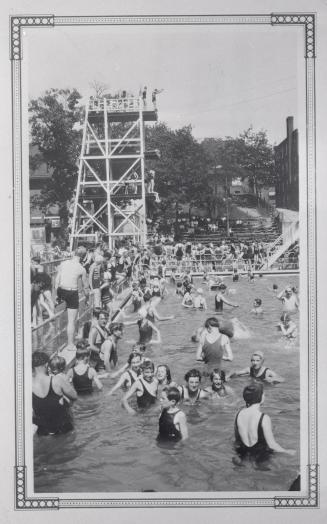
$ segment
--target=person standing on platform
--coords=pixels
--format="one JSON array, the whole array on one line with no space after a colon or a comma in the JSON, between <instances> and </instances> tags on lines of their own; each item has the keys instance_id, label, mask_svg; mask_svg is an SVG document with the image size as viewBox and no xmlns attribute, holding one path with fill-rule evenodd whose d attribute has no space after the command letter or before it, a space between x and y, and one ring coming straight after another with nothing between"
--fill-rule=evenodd
<instances>
[{"instance_id":1,"label":"person standing on platform","mask_svg":"<svg viewBox=\"0 0 327 524\"><path fill-rule=\"evenodd\" d=\"M144 86L142 93L142 99L144 108L146 108L147 104L147 86Z\"/></svg>"},{"instance_id":2,"label":"person standing on platform","mask_svg":"<svg viewBox=\"0 0 327 524\"><path fill-rule=\"evenodd\" d=\"M164 90L162 89L158 90L156 87L152 93L152 101L154 109L157 110L156 99L157 95L161 93Z\"/></svg>"},{"instance_id":3,"label":"person standing on platform","mask_svg":"<svg viewBox=\"0 0 327 524\"><path fill-rule=\"evenodd\" d=\"M83 289L87 301L89 294L89 286L86 271L81 265L80 260L84 258L86 253L86 247L80 246L75 251L74 256L70 259L65 261L60 264L56 278L55 287L57 290L58 299L66 302L67 314L68 314L67 327L67 350L75 350L74 342L75 327L79 306L79 293L78 291L80 283Z\"/></svg>"}]
</instances>

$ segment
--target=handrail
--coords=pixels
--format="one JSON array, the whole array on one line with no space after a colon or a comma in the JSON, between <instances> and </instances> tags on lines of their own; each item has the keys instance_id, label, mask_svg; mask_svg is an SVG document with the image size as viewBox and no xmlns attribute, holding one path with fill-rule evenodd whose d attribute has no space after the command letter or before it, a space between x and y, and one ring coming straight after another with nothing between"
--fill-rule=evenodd
<instances>
[{"instance_id":1,"label":"handrail","mask_svg":"<svg viewBox=\"0 0 327 524\"><path fill-rule=\"evenodd\" d=\"M89 111L106 110L110 112L120 112L133 111L131 112L139 111L141 104L141 99L137 97L117 98L107 98L104 97L100 98L90 98L89 100L88 107Z\"/></svg>"}]
</instances>

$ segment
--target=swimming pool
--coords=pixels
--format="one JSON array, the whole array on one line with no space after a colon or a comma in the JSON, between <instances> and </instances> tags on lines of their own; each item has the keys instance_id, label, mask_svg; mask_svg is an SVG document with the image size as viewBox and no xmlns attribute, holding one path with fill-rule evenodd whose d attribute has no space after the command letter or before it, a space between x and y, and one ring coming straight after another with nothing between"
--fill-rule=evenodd
<instances>
[{"instance_id":1,"label":"swimming pool","mask_svg":"<svg viewBox=\"0 0 327 524\"><path fill-rule=\"evenodd\" d=\"M89 397L80 397L73 407L75 429L72 433L53 437L34 437L34 475L36 492L107 492L138 492L149 490L160 492L240 491L287 490L299 470L300 426L299 379L299 341L286 345L276 328L281 312L281 304L272 294L272 284L276 282L281 290L288 282L298 287L298 278L294 276L258 277L252 285L244 278L234 284L229 276L224 281L236 292L228 298L241 306L235 309L224 306L224 318L236 317L250 329L252 337L246 340L239 340L232 343L234 362L224 362L224 370L241 369L249 364L250 355L256 348L264 352L266 365L285 378L285 383L265 386L265 401L262 409L271 416L275 438L283 447L297 449L296 455L274 454L267 469L258 469L249 463L239 467L233 464L234 421L237 411L244 403L241 394L249 379L245 377L233 379L229 383L236 393L236 400L204 400L198 405L183 405L189 428L189 439L172 447L159 447L156 441L158 430L159 404L145 413L131 416L120 406L121 390L109 397L105 394L115 381L103 380L104 390ZM147 354L156 364L165 363L171 368L173 380L182 385L185 372L194 367L204 371L205 365L195 361L196 345L190 339L194 329L202 324L207 317L214 315L214 292L205 291L208 307L206 312L185 309L181 305L181 297L175 296L174 287L169 287L170 294L157 307L161 315L175 314L175 319L157 323L162 335L163 343L150 349ZM125 363L131 348L131 339L137 340L137 326L130 326L125 329L124 337L120 343L119 364ZM262 298L264 314L261 319L250 313L255 297ZM194 284L205 289L200 277ZM208 379L203 379L203 385L208 385Z\"/></svg>"}]
</instances>

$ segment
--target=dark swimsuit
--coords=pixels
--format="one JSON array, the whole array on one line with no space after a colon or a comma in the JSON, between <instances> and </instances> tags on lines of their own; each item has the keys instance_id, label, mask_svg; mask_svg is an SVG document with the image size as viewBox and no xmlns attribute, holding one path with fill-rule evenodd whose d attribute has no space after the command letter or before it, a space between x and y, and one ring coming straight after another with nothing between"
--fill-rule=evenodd
<instances>
[{"instance_id":1,"label":"dark swimsuit","mask_svg":"<svg viewBox=\"0 0 327 524\"><path fill-rule=\"evenodd\" d=\"M143 326L141 318L137 323L139 328L139 339L138 344L142 345L146 345L147 344L151 341L153 333L153 330L147 321Z\"/></svg>"},{"instance_id":2,"label":"dark swimsuit","mask_svg":"<svg viewBox=\"0 0 327 524\"><path fill-rule=\"evenodd\" d=\"M258 439L256 443L251 446L247 446L242 440L240 436L237 424L238 416L240 412L243 408L236 415L234 428L235 430L235 449L242 459L243 458L251 456L258 460L264 460L272 451L269 447L264 436L262 425L262 421L265 414L263 412L259 420L257 432L258 432Z\"/></svg>"},{"instance_id":3,"label":"dark swimsuit","mask_svg":"<svg viewBox=\"0 0 327 524\"><path fill-rule=\"evenodd\" d=\"M215 296L215 311L218 312L222 312L223 310L223 301L222 299L218 300L217 299Z\"/></svg>"},{"instance_id":4,"label":"dark swimsuit","mask_svg":"<svg viewBox=\"0 0 327 524\"><path fill-rule=\"evenodd\" d=\"M141 383L143 388L143 393L141 396L137 396L137 404L139 408L147 408L154 404L156 402L157 398L157 397L152 395L148 390L142 378L138 379Z\"/></svg>"},{"instance_id":5,"label":"dark swimsuit","mask_svg":"<svg viewBox=\"0 0 327 524\"><path fill-rule=\"evenodd\" d=\"M185 389L188 389L184 387L186 386L182 386L181 397L182 400L188 400L193 404L197 402L200 398L200 395L202 390L199 388L196 395L194 397L190 397L189 392L187 398L185 395Z\"/></svg>"},{"instance_id":6,"label":"dark swimsuit","mask_svg":"<svg viewBox=\"0 0 327 524\"><path fill-rule=\"evenodd\" d=\"M38 427L37 433L40 435L59 434L66 433L73 430L73 426L68 403L64 402L62 406L59 402L63 396L56 394L52 387L52 378L51 376L48 394L42 398L33 393L32 394L32 403L34 414L33 421Z\"/></svg>"},{"instance_id":7,"label":"dark swimsuit","mask_svg":"<svg viewBox=\"0 0 327 524\"><path fill-rule=\"evenodd\" d=\"M176 442L182 439L181 432L175 427L174 420L175 416L180 410L173 413L168 413L166 409L163 409L159 419L159 433L157 439L159 441L174 441Z\"/></svg>"},{"instance_id":8,"label":"dark swimsuit","mask_svg":"<svg viewBox=\"0 0 327 524\"><path fill-rule=\"evenodd\" d=\"M93 390L93 380L89 378L88 374L89 370L89 366L88 365L86 371L82 374L81 375L77 373L76 372L74 368L73 371L73 377L72 379L73 385L75 389L78 394L84 394L91 393Z\"/></svg>"},{"instance_id":9,"label":"dark swimsuit","mask_svg":"<svg viewBox=\"0 0 327 524\"><path fill-rule=\"evenodd\" d=\"M250 368L250 377L259 380L265 380L266 378L266 374L269 369L267 366L260 375L256 375L255 372L255 371L251 366ZM260 371L260 370L261 369L257 370Z\"/></svg>"}]
</instances>

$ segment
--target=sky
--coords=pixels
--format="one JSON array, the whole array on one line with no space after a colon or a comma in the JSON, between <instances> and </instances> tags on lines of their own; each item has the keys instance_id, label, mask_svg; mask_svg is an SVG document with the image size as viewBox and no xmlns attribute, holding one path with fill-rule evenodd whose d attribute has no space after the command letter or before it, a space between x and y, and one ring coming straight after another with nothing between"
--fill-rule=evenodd
<instances>
[{"instance_id":1,"label":"sky","mask_svg":"<svg viewBox=\"0 0 327 524\"><path fill-rule=\"evenodd\" d=\"M147 85L149 94L155 88L164 90L158 97L158 118L173 129L191 124L194 136L199 140L208 137L236 136L252 125L255 130L266 130L270 143L278 143L284 139L286 132L286 116L294 116L294 123L297 128L297 117L302 108L299 96L299 85L304 82L303 34L297 28L261 26L121 26L63 27L45 28L38 31L27 29L25 37L28 45L28 95L33 98L40 96L47 88L75 88L86 98L94 93L90 85L95 80L108 86L110 93L125 89L137 95L142 86Z\"/></svg>"}]
</instances>

